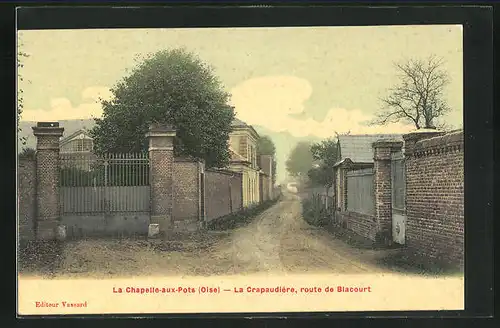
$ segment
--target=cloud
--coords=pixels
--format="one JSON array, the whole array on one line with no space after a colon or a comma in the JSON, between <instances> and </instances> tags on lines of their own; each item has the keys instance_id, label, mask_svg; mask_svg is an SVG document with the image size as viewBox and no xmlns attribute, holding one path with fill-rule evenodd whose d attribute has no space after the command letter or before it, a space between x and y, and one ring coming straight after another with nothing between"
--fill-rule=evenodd
<instances>
[{"instance_id":1,"label":"cloud","mask_svg":"<svg viewBox=\"0 0 500 328\"><path fill-rule=\"evenodd\" d=\"M99 99L100 98L106 100L110 100L113 96L113 95L108 87L102 86L93 86L87 88L83 90L81 95L83 100L91 100L98 101Z\"/></svg>"},{"instance_id":2,"label":"cloud","mask_svg":"<svg viewBox=\"0 0 500 328\"><path fill-rule=\"evenodd\" d=\"M404 133L411 130L412 126L399 123L389 124L385 126L369 126L365 123L374 118L357 109L331 108L322 122L310 118L304 119L297 118L289 114L300 114L304 112L304 103L312 95L312 87L307 80L292 76L265 76L251 79L243 82L232 89L232 103L235 107L236 117L252 125L260 125L277 132L287 131L296 137L304 137L310 135L325 138L334 136L336 132L341 133L349 131L354 134L373 133Z\"/></svg>"},{"instance_id":3,"label":"cloud","mask_svg":"<svg viewBox=\"0 0 500 328\"><path fill-rule=\"evenodd\" d=\"M70 100L66 98L52 98L50 102L50 109L26 109L23 111L22 118L23 121L53 121L73 119L87 119L102 116L102 109L101 105L98 101L99 97L106 99L110 99L112 95L108 88L99 86L93 86L83 90L81 95L82 99L86 101L74 107Z\"/></svg>"}]
</instances>

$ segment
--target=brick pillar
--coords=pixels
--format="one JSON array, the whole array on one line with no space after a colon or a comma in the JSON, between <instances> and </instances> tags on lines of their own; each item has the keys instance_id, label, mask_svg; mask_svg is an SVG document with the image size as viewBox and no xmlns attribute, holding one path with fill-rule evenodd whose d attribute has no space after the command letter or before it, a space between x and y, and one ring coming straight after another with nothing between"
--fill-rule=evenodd
<instances>
[{"instance_id":1,"label":"brick pillar","mask_svg":"<svg viewBox=\"0 0 500 328\"><path fill-rule=\"evenodd\" d=\"M35 224L36 234L36 238L42 240L52 240L57 238L57 229L60 220L59 185L59 139L63 134L64 128L60 127L58 122L38 122L36 127L32 127L33 132L37 139L36 152L36 189L37 215Z\"/></svg>"},{"instance_id":2,"label":"brick pillar","mask_svg":"<svg viewBox=\"0 0 500 328\"><path fill-rule=\"evenodd\" d=\"M151 199L151 224L159 224L160 235L164 236L173 229L173 175L174 149L173 142L176 135L176 130L170 126L163 126L156 124L152 124L147 135L149 142L150 177Z\"/></svg>"},{"instance_id":3,"label":"brick pillar","mask_svg":"<svg viewBox=\"0 0 500 328\"><path fill-rule=\"evenodd\" d=\"M372 144L374 151L374 184L375 206L375 215L377 219L378 227L378 241L379 241L389 246L392 242L392 197L391 174L391 153L400 151L404 143L400 141L386 140L380 140Z\"/></svg>"}]
</instances>

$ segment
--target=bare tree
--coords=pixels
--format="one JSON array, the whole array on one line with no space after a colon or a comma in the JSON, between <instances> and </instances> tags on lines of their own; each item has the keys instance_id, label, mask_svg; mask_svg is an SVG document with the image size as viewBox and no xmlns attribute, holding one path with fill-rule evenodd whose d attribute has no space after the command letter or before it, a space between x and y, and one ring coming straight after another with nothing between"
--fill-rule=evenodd
<instances>
[{"instance_id":1,"label":"bare tree","mask_svg":"<svg viewBox=\"0 0 500 328\"><path fill-rule=\"evenodd\" d=\"M371 124L385 124L392 122L405 121L415 125L416 129L425 128L431 128L442 127L437 125L437 119L450 110L444 98L444 89L449 83L449 77L447 73L443 68L443 60L432 55L425 60L419 59L412 59L405 62L395 64L396 69L398 70L400 82L398 86L389 90L389 95L381 99L383 106L382 110Z\"/></svg>"}]
</instances>

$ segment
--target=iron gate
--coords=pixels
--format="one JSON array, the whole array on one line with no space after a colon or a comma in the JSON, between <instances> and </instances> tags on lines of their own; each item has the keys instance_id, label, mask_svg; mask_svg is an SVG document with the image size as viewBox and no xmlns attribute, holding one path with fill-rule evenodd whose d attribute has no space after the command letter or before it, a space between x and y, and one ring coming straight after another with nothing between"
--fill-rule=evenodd
<instances>
[{"instance_id":1,"label":"iron gate","mask_svg":"<svg viewBox=\"0 0 500 328\"><path fill-rule=\"evenodd\" d=\"M60 198L62 222L67 228L67 236L75 236L121 234L119 235L142 234L147 233L150 215L149 157L147 153L117 154L107 154L99 156L88 154L83 155L66 153L60 155Z\"/></svg>"},{"instance_id":2,"label":"iron gate","mask_svg":"<svg viewBox=\"0 0 500 328\"><path fill-rule=\"evenodd\" d=\"M406 193L405 160L402 152L397 152L392 154L391 159L391 177L392 199L391 203L392 205L392 229L393 241L399 244L405 244L406 214Z\"/></svg>"}]
</instances>

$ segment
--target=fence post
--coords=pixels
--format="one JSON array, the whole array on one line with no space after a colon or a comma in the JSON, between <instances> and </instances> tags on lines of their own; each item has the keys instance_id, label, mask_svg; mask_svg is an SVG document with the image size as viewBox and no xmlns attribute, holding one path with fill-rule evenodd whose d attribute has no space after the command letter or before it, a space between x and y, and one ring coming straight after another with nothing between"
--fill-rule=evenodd
<instances>
[{"instance_id":1,"label":"fence post","mask_svg":"<svg viewBox=\"0 0 500 328\"><path fill-rule=\"evenodd\" d=\"M158 224L160 235L164 236L174 228L172 213L173 213L173 175L174 147L173 142L176 135L176 130L170 126L163 126L156 124L152 124L146 136L149 140L150 181L151 195L151 224Z\"/></svg>"},{"instance_id":2,"label":"fence post","mask_svg":"<svg viewBox=\"0 0 500 328\"><path fill-rule=\"evenodd\" d=\"M37 139L36 152L36 198L37 214L35 223L36 239L43 240L54 240L57 236L57 230L60 220L59 165L59 139L63 134L64 128L60 127L58 122L38 122L36 126L32 127L33 133Z\"/></svg>"},{"instance_id":3,"label":"fence post","mask_svg":"<svg viewBox=\"0 0 500 328\"><path fill-rule=\"evenodd\" d=\"M391 153L394 152L400 151L403 145L402 141L388 140L380 140L373 143L374 153L374 185L375 207L375 215L377 219L378 227L379 240L388 245L392 244L392 194L391 171Z\"/></svg>"}]
</instances>

